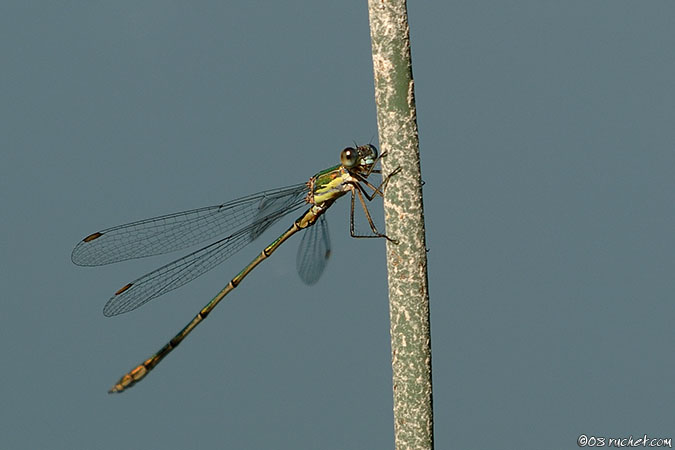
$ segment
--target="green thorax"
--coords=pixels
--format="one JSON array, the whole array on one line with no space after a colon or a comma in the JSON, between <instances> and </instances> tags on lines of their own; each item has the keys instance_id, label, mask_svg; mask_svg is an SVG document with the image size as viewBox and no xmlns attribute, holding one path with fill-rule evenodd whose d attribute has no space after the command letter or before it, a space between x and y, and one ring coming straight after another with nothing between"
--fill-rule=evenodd
<instances>
[{"instance_id":1,"label":"green thorax","mask_svg":"<svg viewBox=\"0 0 675 450\"><path fill-rule=\"evenodd\" d=\"M319 172L309 179L308 186L310 191L307 197L307 202L316 205L320 205L325 202L332 202L343 195L351 189L348 182L354 180L349 173L342 165L337 165Z\"/></svg>"}]
</instances>

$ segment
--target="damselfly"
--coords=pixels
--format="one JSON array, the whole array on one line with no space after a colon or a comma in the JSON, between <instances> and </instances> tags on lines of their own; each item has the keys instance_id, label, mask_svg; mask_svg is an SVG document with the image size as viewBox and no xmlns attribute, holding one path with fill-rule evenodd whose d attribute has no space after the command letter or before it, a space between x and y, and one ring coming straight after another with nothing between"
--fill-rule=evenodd
<instances>
[{"instance_id":1,"label":"damselfly","mask_svg":"<svg viewBox=\"0 0 675 450\"><path fill-rule=\"evenodd\" d=\"M308 228L299 246L296 263L299 275L306 284L314 284L323 272L330 253L330 245L324 213L341 196L351 192L350 235L357 238L389 238L378 231L370 215L364 198L371 202L376 195L381 195L388 181L399 169L386 176L377 188L366 179L373 173L381 173L374 166L382 156L372 144L355 147L348 147L341 152L340 164L318 172L305 183L262 192L218 205L166 215L105 229L85 237L73 250L72 261L80 266L98 266L125 260L167 253L211 240L216 240L204 247L165 265L123 286L107 302L103 311L105 316L113 316L134 310L147 302L183 285L208 271L260 236L265 230L288 214L306 205L310 205L308 210L246 266L179 332L156 353L120 378L108 392L122 392L142 379L188 335L213 309L234 288L261 262L272 254L280 245L297 232ZM358 198L373 235L356 235L354 224L354 198ZM373 190L369 195L365 187Z\"/></svg>"}]
</instances>

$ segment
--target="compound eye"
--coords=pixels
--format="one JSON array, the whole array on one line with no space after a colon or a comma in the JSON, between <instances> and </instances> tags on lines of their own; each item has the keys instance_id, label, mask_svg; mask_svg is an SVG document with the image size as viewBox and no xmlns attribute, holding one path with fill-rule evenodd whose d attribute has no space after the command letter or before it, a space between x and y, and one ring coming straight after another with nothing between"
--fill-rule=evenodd
<instances>
[{"instance_id":1,"label":"compound eye","mask_svg":"<svg viewBox=\"0 0 675 450\"><path fill-rule=\"evenodd\" d=\"M378 152L377 148L373 145L372 144L368 144L368 147L371 153L371 156L373 160L377 160L378 156Z\"/></svg>"},{"instance_id":2,"label":"compound eye","mask_svg":"<svg viewBox=\"0 0 675 450\"><path fill-rule=\"evenodd\" d=\"M340 156L341 163L344 167L349 168L353 168L357 164L359 156L358 152L354 148L348 147L341 152L341 158Z\"/></svg>"}]
</instances>

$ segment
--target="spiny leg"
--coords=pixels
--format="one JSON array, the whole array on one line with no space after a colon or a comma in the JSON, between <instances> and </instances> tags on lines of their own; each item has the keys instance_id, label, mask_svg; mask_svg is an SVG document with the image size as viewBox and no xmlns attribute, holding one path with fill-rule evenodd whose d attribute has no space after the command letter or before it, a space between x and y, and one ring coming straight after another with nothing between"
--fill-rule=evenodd
<instances>
[{"instance_id":1,"label":"spiny leg","mask_svg":"<svg viewBox=\"0 0 675 450\"><path fill-rule=\"evenodd\" d=\"M362 192L363 188L358 183L354 183L351 192L350 222L350 235L355 238L385 238L390 241L397 244L399 242L390 238L386 235L379 232L376 227L370 215L369 211L363 198ZM356 235L354 227L354 205L355 191L358 196L362 207L366 215L367 220L374 235Z\"/></svg>"},{"instance_id":2,"label":"spiny leg","mask_svg":"<svg viewBox=\"0 0 675 450\"><path fill-rule=\"evenodd\" d=\"M377 157L369 168L365 175L361 177L365 180L367 178L373 173L381 174L381 169L375 169L375 166L380 159L387 155L387 151L385 151ZM369 185L369 186L374 189L371 185Z\"/></svg>"},{"instance_id":3,"label":"spiny leg","mask_svg":"<svg viewBox=\"0 0 675 450\"><path fill-rule=\"evenodd\" d=\"M379 186L376 187L372 184L363 176L359 174L353 174L358 180L375 191L370 195L364 190L362 190L363 193L369 201L372 201L377 194L383 197L383 193L391 177L397 174L401 171L401 167L399 167L385 177L382 181ZM373 173L380 173L379 170Z\"/></svg>"},{"instance_id":4,"label":"spiny leg","mask_svg":"<svg viewBox=\"0 0 675 450\"><path fill-rule=\"evenodd\" d=\"M370 202L378 194L383 198L383 192L391 176L392 176L400 172L401 168L399 167L389 174L385 178L380 184L377 188L366 179L373 173L381 174L381 169L375 169L375 165L384 157L389 153L385 151L378 156L370 166L367 172L363 175L356 173L352 174L361 182L362 182L369 187L374 191L372 195L368 195L368 193L362 190L363 193L368 199Z\"/></svg>"}]
</instances>

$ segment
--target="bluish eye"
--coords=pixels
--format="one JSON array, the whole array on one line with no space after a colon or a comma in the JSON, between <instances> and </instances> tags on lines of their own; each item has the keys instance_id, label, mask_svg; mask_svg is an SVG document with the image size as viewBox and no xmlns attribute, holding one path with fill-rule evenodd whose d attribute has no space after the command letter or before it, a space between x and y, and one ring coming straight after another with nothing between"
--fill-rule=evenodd
<instances>
[{"instance_id":1,"label":"bluish eye","mask_svg":"<svg viewBox=\"0 0 675 450\"><path fill-rule=\"evenodd\" d=\"M378 152L377 148L373 145L372 144L368 144L367 146L370 150L372 153L372 159L375 160L378 158Z\"/></svg>"},{"instance_id":2,"label":"bluish eye","mask_svg":"<svg viewBox=\"0 0 675 450\"><path fill-rule=\"evenodd\" d=\"M354 148L348 147L341 152L341 158L340 156L341 163L344 167L348 168L352 168L357 164L359 155L357 151Z\"/></svg>"}]
</instances>

